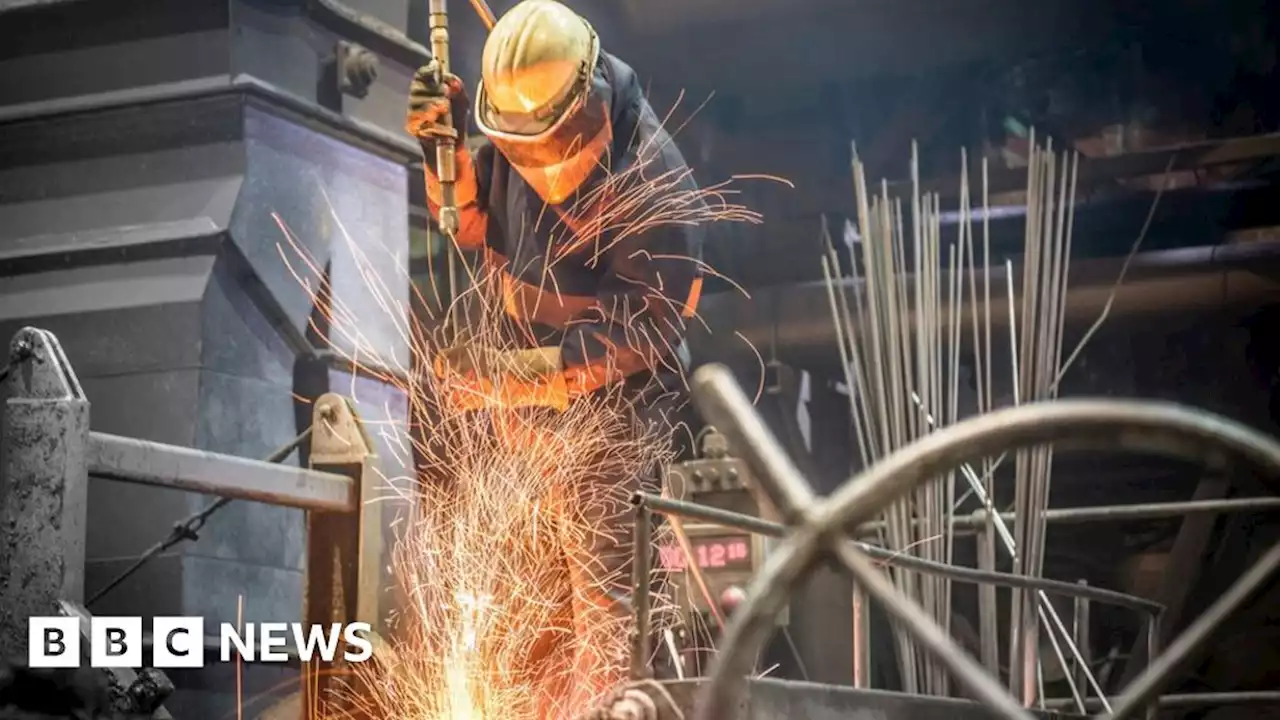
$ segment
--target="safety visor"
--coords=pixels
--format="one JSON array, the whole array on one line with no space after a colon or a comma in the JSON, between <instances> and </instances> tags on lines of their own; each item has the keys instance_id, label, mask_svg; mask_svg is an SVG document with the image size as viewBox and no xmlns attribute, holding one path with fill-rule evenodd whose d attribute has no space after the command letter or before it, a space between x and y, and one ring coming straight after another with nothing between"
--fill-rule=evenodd
<instances>
[{"instance_id":1,"label":"safety visor","mask_svg":"<svg viewBox=\"0 0 1280 720\"><path fill-rule=\"evenodd\" d=\"M612 129L609 114L609 88L594 61L584 65L577 86L549 112L539 114L499 113L491 108L482 80L477 91L475 118L478 127L511 164L544 200L558 205L575 192L595 171L612 142Z\"/></svg>"}]
</instances>

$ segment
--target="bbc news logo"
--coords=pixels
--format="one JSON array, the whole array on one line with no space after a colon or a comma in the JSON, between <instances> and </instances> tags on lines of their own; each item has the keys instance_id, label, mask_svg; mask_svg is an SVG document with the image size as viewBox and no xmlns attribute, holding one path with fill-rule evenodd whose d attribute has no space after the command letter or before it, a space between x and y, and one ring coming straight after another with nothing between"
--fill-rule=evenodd
<instances>
[{"instance_id":1,"label":"bbc news logo","mask_svg":"<svg viewBox=\"0 0 1280 720\"><path fill-rule=\"evenodd\" d=\"M300 661L334 662L339 655L347 662L363 662L372 656L371 629L368 623L309 625L298 623L245 623L240 629L230 623L222 623L219 628L218 657L221 662L243 661L265 663L289 662L290 639ZM88 644L90 665L96 668L140 668L144 666L144 633L142 617L92 617L89 622ZM152 643L150 668L198 668L206 665L204 619L199 617L155 617L151 625ZM79 617L31 617L28 636L28 666L35 668L72 668L83 663L81 626Z\"/></svg>"}]
</instances>

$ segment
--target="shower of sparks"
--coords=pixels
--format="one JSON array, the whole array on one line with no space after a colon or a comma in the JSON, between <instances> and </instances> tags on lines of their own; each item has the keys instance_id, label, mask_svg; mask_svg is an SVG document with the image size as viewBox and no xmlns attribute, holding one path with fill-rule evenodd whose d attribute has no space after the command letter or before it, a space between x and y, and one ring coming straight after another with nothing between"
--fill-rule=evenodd
<instances>
[{"instance_id":1,"label":"shower of sparks","mask_svg":"<svg viewBox=\"0 0 1280 720\"><path fill-rule=\"evenodd\" d=\"M280 255L324 317L311 323L313 331L364 374L401 388L408 400L410 422L371 423L412 477L385 479L388 496L410 501L417 510L401 528L391 564L402 607L374 661L355 667L359 690L342 691L326 713L412 720L556 720L577 715L626 678L631 613L610 608L610 596L630 598L630 560L602 562L615 544L629 545L632 531L630 497L638 477L656 478L672 455L672 428L637 424L628 396L607 390L554 409L518 400L526 386L499 378L481 384L461 373L432 371L437 357L460 340L457 329L421 315L465 317L466 352L478 358L525 346L524 333L503 311L501 268L488 262L468 269L469 288L444 309L416 294L411 304L397 294L406 273L402 257L395 264L403 275L388 283L334 213L332 218L381 318L378 326L411 351L408 363L363 331L372 318L362 317L333 293L324 266L312 260L281 219L276 219L286 239ZM665 224L701 224L718 221L759 222L759 215L726 199L733 192L725 185L694 189L686 169L649 178L643 161L607 178L589 199L590 217L571 222L544 262L545 284L551 284L550 267L590 242L597 257L620 239ZM628 328L629 335L652 345L655 332ZM646 302L669 302L659 286L646 294ZM643 308L621 313L615 308L603 311L625 322ZM715 274L698 259L688 258L704 274ZM655 595L655 608L661 609L666 599ZM669 315L682 323L683 308Z\"/></svg>"}]
</instances>

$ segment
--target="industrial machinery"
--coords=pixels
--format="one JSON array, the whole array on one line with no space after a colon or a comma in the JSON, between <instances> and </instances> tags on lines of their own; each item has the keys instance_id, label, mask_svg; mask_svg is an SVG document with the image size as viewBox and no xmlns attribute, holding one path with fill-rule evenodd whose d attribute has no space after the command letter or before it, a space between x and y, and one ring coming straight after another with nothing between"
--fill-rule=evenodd
<instances>
[{"instance_id":1,"label":"industrial machinery","mask_svg":"<svg viewBox=\"0 0 1280 720\"><path fill-rule=\"evenodd\" d=\"M683 522L665 537L659 549L659 565L669 576L676 604L690 618L694 612L709 617L713 614L712 604L719 613L727 610L725 600L741 590L760 567L775 541L739 529L704 521ZM712 428L707 428L701 436L699 457L670 467L665 477L668 496L679 501L695 503L768 520L775 519L764 496L755 488L749 466L742 460L730 455L727 440ZM685 557L695 560L692 565Z\"/></svg>"},{"instance_id":2,"label":"industrial machinery","mask_svg":"<svg viewBox=\"0 0 1280 720\"><path fill-rule=\"evenodd\" d=\"M914 602L894 587L871 559L901 562L854 541L849 532L874 518L883 508L943 470L991 454L1054 441L1068 445L1164 452L1215 464L1226 454L1250 464L1270 477L1280 475L1280 441L1222 417L1161 402L1064 400L1002 410L962 422L903 449L850 479L831 498L820 501L724 366L710 366L698 370L693 383L695 400L704 416L726 432L750 463L761 488L791 527L787 528L709 506L640 498L641 515L654 511L786 537L775 557L750 583L745 605L732 620L709 682L697 690L679 683L665 687L638 717L659 719L666 694L676 698L670 718L690 711L707 720L772 717L805 708L804 715L866 711L913 717L993 717L1028 719L1036 715L1019 703ZM834 555L854 577L860 588L949 671L966 692L987 708L936 698L868 693L852 689L748 680L759 652L791 590L828 555ZM1270 550L1162 653L1154 640L1162 608L1125 595L1034 578L973 571L912 561L909 567L953 577L1046 592L1073 594L1147 609L1150 626L1147 667L1118 698L1097 698L1103 717L1121 720L1145 712L1149 719L1160 704L1195 704L1195 699L1158 695L1222 624L1280 570L1279 543ZM1276 701L1275 693L1238 693L1197 698L1202 704ZM610 718L635 717L634 700L621 693L595 716ZM1181 504L1187 512L1203 510L1195 502Z\"/></svg>"}]
</instances>

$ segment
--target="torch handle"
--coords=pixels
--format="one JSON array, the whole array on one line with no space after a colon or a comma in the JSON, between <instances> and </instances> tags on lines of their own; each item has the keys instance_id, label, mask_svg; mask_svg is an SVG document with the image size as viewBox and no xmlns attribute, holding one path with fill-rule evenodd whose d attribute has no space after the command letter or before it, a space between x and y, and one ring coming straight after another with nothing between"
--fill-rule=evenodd
<instances>
[{"instance_id":1,"label":"torch handle","mask_svg":"<svg viewBox=\"0 0 1280 720\"><path fill-rule=\"evenodd\" d=\"M441 190L441 202L439 214L439 224L442 231L451 236L457 233L459 221L455 195L456 173L456 163L455 159L456 141L449 138L442 138L436 145L436 168ZM447 9L447 0L429 0L429 22L431 51L441 74L439 86L444 87L445 77L449 71L449 39ZM452 113L446 113L440 121L445 127L452 127Z\"/></svg>"}]
</instances>

